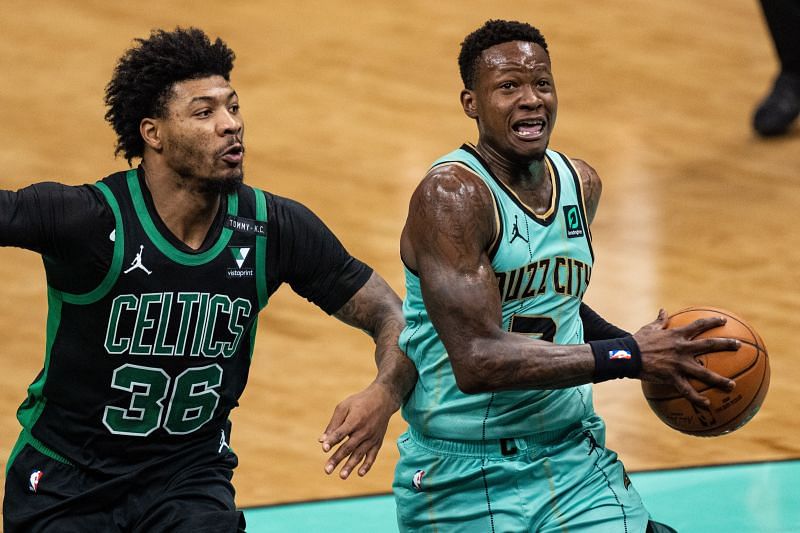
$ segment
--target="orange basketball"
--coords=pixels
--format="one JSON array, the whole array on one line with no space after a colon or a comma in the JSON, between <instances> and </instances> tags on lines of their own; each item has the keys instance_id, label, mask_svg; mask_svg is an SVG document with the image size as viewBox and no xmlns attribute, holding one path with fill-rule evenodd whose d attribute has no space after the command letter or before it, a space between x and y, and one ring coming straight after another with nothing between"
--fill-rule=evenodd
<instances>
[{"instance_id":1,"label":"orange basketball","mask_svg":"<svg viewBox=\"0 0 800 533\"><path fill-rule=\"evenodd\" d=\"M694 357L702 365L719 374L732 379L737 383L731 393L711 387L697 380L689 380L693 387L712 402L708 410L698 409L670 385L656 384L642 381L642 389L650 407L661 420L669 426L681 432L696 436L710 437L729 433L743 426L758 412L767 392L770 379L770 370L767 350L761 337L748 323L729 311L712 307L689 307L669 317L668 328L682 327L700 318L723 316L728 320L723 326L711 329L700 334L695 338L722 337L738 339L741 343L740 349L734 352L714 352Z\"/></svg>"}]
</instances>

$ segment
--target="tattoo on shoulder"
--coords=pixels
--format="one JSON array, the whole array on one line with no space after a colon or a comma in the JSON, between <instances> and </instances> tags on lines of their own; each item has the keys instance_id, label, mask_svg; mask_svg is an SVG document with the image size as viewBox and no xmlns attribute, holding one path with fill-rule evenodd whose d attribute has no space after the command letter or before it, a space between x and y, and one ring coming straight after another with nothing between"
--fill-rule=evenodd
<instances>
[{"instance_id":1,"label":"tattoo on shoulder","mask_svg":"<svg viewBox=\"0 0 800 533\"><path fill-rule=\"evenodd\" d=\"M574 159L573 162L579 173L583 189L584 199L590 224L593 219L599 202L602 191L602 183L597 173L594 168L584 161L579 159Z\"/></svg>"},{"instance_id":2,"label":"tattoo on shoulder","mask_svg":"<svg viewBox=\"0 0 800 533\"><path fill-rule=\"evenodd\" d=\"M480 239L483 235L489 240L494 229L493 204L489 190L479 177L467 170L453 165L435 169L428 175L418 189L412 207L413 220L418 224L417 230L423 235L434 237L438 235L448 236L460 241L474 237ZM435 224L436 232L430 231Z\"/></svg>"}]
</instances>

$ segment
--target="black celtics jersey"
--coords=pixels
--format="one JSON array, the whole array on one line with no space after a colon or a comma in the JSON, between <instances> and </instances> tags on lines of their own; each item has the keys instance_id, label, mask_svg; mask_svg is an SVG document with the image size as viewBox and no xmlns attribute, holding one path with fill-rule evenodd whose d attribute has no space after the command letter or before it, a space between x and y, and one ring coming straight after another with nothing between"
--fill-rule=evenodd
<instances>
[{"instance_id":1,"label":"black celtics jersey","mask_svg":"<svg viewBox=\"0 0 800 533\"><path fill-rule=\"evenodd\" d=\"M259 310L266 305L268 297L265 262L267 250L266 234L267 204L264 192L245 186L226 197L227 213L217 240L199 254L180 250L165 237L149 213L136 170L111 175L96 184L115 216L115 228L107 237L114 243L112 263L104 279L92 290L78 295L48 288L47 341L44 368L32 385L17 415L23 426L23 439L59 460L110 473L124 472L139 464L178 453L197 443L211 443L208 450L216 452L214 441L226 446L224 427L246 384Z\"/></svg>"}]
</instances>

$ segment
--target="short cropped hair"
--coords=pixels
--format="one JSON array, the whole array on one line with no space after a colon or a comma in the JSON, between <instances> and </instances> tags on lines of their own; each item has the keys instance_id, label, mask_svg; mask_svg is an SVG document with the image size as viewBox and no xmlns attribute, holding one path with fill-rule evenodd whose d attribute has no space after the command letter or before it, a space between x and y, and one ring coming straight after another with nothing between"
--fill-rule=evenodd
<instances>
[{"instance_id":1,"label":"short cropped hair","mask_svg":"<svg viewBox=\"0 0 800 533\"><path fill-rule=\"evenodd\" d=\"M142 157L144 152L144 142L140 134L139 127L142 120L147 117L164 118L173 86L178 82L218 75L229 81L235 58L234 52L218 37L213 43L203 31L194 27L184 28L177 27L174 31L153 30L147 39L135 39L136 45L126 51L118 61L112 77L105 90L105 103L107 107L105 118L112 126L117 136L115 155L122 153L130 165L132 158Z\"/></svg>"},{"instance_id":2,"label":"short cropped hair","mask_svg":"<svg viewBox=\"0 0 800 533\"><path fill-rule=\"evenodd\" d=\"M461 77L465 88L470 90L474 89L479 59L483 51L493 46L507 42L516 41L532 42L538 44L549 54L545 38L539 30L529 24L517 21L495 20L488 20L484 25L467 36L462 43L458 60Z\"/></svg>"}]
</instances>

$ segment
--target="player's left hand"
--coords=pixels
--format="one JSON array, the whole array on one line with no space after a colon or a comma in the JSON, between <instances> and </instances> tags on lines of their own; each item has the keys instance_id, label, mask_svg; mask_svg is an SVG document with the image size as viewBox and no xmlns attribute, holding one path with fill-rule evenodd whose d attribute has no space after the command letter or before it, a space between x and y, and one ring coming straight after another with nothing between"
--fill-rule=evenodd
<instances>
[{"instance_id":1,"label":"player's left hand","mask_svg":"<svg viewBox=\"0 0 800 533\"><path fill-rule=\"evenodd\" d=\"M341 443L325 464L325 472L330 475L342 461L347 459L339 474L341 479L347 479L352 471L358 467L358 476L366 475L374 463L386 432L390 418L399 408L398 402L385 385L373 382L370 386L358 393L351 395L337 405L329 422L323 433L318 439L324 452L328 452Z\"/></svg>"}]
</instances>

